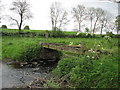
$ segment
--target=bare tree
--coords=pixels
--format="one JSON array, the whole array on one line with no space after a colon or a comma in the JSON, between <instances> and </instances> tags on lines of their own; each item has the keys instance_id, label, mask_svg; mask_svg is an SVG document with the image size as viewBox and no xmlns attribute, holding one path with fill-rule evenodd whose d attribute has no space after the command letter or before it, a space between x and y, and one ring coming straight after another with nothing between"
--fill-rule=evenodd
<instances>
[{"instance_id":1,"label":"bare tree","mask_svg":"<svg viewBox=\"0 0 120 90\"><path fill-rule=\"evenodd\" d=\"M94 14L94 18L93 31L92 29L93 33L94 34L98 24L101 17L104 16L104 10L100 8L96 8Z\"/></svg>"},{"instance_id":2,"label":"bare tree","mask_svg":"<svg viewBox=\"0 0 120 90\"><path fill-rule=\"evenodd\" d=\"M64 11L59 21L59 28L60 28L64 25L66 25L69 21L67 18L68 13L65 11Z\"/></svg>"},{"instance_id":3,"label":"bare tree","mask_svg":"<svg viewBox=\"0 0 120 90\"><path fill-rule=\"evenodd\" d=\"M106 11L102 10L104 9L91 7L87 9L87 17L88 15L87 20L91 21L90 22L90 30L93 34L97 31L101 31L100 32L102 35L104 29L104 32L106 28L109 28L107 27L109 23L107 22L110 22L111 18L110 19L111 15L111 14Z\"/></svg>"},{"instance_id":4,"label":"bare tree","mask_svg":"<svg viewBox=\"0 0 120 90\"><path fill-rule=\"evenodd\" d=\"M116 30L116 25L114 20L112 20L108 22L106 26L106 32L114 32L112 31Z\"/></svg>"},{"instance_id":5,"label":"bare tree","mask_svg":"<svg viewBox=\"0 0 120 90\"><path fill-rule=\"evenodd\" d=\"M100 34L102 34L104 29L104 32L107 27L109 23L110 24L109 22L112 22L110 20L112 19L108 16L110 16L108 12L106 11L104 11L101 16L99 20L99 21Z\"/></svg>"},{"instance_id":6,"label":"bare tree","mask_svg":"<svg viewBox=\"0 0 120 90\"><path fill-rule=\"evenodd\" d=\"M67 17L68 13L61 7L61 3L59 2L56 2L52 3L52 4L50 8L50 14L52 26L52 30L55 29L55 31L58 27L59 29L64 25L66 25L68 21Z\"/></svg>"},{"instance_id":7,"label":"bare tree","mask_svg":"<svg viewBox=\"0 0 120 90\"><path fill-rule=\"evenodd\" d=\"M74 21L78 23L78 30L81 31L81 29L82 25L81 25L84 20L86 20L87 16L86 14L86 10L85 6L81 5L77 5L77 7L75 7L72 9L72 13L73 15Z\"/></svg>"},{"instance_id":8,"label":"bare tree","mask_svg":"<svg viewBox=\"0 0 120 90\"><path fill-rule=\"evenodd\" d=\"M101 18L99 22L100 24L100 33L102 36L103 32L103 29L106 28L108 22L107 18L103 17L104 18Z\"/></svg>"},{"instance_id":9,"label":"bare tree","mask_svg":"<svg viewBox=\"0 0 120 90\"><path fill-rule=\"evenodd\" d=\"M19 16L15 18L12 16L9 18L15 22L15 24L17 24L19 30L19 34L21 32L21 28L24 22L25 21L33 17L32 16L32 15L30 11L30 4L25 0L15 0L12 4L13 6L14 7L10 8L10 10L15 12L17 16L18 15Z\"/></svg>"},{"instance_id":10,"label":"bare tree","mask_svg":"<svg viewBox=\"0 0 120 90\"><path fill-rule=\"evenodd\" d=\"M87 9L87 17L88 15L87 19L90 20L90 30L92 33L93 26L93 22L95 14L95 8L93 7L91 7Z\"/></svg>"},{"instance_id":11,"label":"bare tree","mask_svg":"<svg viewBox=\"0 0 120 90\"><path fill-rule=\"evenodd\" d=\"M120 16L119 14L116 18L115 22L116 26L117 34L119 34L120 28Z\"/></svg>"}]
</instances>

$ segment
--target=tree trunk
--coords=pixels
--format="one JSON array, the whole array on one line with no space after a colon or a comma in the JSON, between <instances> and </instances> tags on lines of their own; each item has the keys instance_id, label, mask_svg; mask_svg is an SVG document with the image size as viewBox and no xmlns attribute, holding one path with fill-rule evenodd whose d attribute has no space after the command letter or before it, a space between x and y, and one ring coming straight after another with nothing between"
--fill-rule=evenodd
<instances>
[{"instance_id":1,"label":"tree trunk","mask_svg":"<svg viewBox=\"0 0 120 90\"><path fill-rule=\"evenodd\" d=\"M19 33L21 33L21 24L19 27Z\"/></svg>"},{"instance_id":2,"label":"tree trunk","mask_svg":"<svg viewBox=\"0 0 120 90\"><path fill-rule=\"evenodd\" d=\"M100 33L102 36L103 28L103 23L101 27Z\"/></svg>"},{"instance_id":3,"label":"tree trunk","mask_svg":"<svg viewBox=\"0 0 120 90\"><path fill-rule=\"evenodd\" d=\"M46 40L48 40L49 34L47 29L45 32L45 36Z\"/></svg>"},{"instance_id":4,"label":"tree trunk","mask_svg":"<svg viewBox=\"0 0 120 90\"><path fill-rule=\"evenodd\" d=\"M100 33L102 36L102 30L101 28L101 33Z\"/></svg>"},{"instance_id":5,"label":"tree trunk","mask_svg":"<svg viewBox=\"0 0 120 90\"><path fill-rule=\"evenodd\" d=\"M54 25L55 32L57 28L56 27L57 22L55 20L55 27Z\"/></svg>"},{"instance_id":6,"label":"tree trunk","mask_svg":"<svg viewBox=\"0 0 120 90\"><path fill-rule=\"evenodd\" d=\"M120 26L117 26L117 34L119 34L120 28Z\"/></svg>"},{"instance_id":7,"label":"tree trunk","mask_svg":"<svg viewBox=\"0 0 120 90\"><path fill-rule=\"evenodd\" d=\"M90 26L92 32L92 17L91 19L91 28Z\"/></svg>"},{"instance_id":8,"label":"tree trunk","mask_svg":"<svg viewBox=\"0 0 120 90\"><path fill-rule=\"evenodd\" d=\"M93 30L93 35L95 33L96 23L97 25L98 17L95 22Z\"/></svg>"},{"instance_id":9,"label":"tree trunk","mask_svg":"<svg viewBox=\"0 0 120 90\"><path fill-rule=\"evenodd\" d=\"M101 29L101 33L100 33L102 36L102 27Z\"/></svg>"},{"instance_id":10,"label":"tree trunk","mask_svg":"<svg viewBox=\"0 0 120 90\"><path fill-rule=\"evenodd\" d=\"M79 23L79 28L78 29L80 33L81 30L81 23Z\"/></svg>"},{"instance_id":11,"label":"tree trunk","mask_svg":"<svg viewBox=\"0 0 120 90\"><path fill-rule=\"evenodd\" d=\"M51 22L52 20L52 31L54 28L54 22L52 18Z\"/></svg>"},{"instance_id":12,"label":"tree trunk","mask_svg":"<svg viewBox=\"0 0 120 90\"><path fill-rule=\"evenodd\" d=\"M19 28L19 33L21 33L22 21L23 23L22 19L22 15L21 13L20 20L21 18Z\"/></svg>"}]
</instances>

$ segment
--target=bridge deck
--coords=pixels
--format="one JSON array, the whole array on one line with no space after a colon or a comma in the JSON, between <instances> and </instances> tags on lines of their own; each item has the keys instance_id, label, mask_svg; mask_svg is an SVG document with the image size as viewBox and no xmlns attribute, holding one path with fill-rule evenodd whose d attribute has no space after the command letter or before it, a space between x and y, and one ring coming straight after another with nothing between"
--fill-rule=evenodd
<instances>
[{"instance_id":1,"label":"bridge deck","mask_svg":"<svg viewBox=\"0 0 120 90\"><path fill-rule=\"evenodd\" d=\"M59 43L40 43L40 46L47 48L54 49L56 50L69 52L76 53L80 53L78 54L82 53L82 47L78 45L67 45Z\"/></svg>"}]
</instances>

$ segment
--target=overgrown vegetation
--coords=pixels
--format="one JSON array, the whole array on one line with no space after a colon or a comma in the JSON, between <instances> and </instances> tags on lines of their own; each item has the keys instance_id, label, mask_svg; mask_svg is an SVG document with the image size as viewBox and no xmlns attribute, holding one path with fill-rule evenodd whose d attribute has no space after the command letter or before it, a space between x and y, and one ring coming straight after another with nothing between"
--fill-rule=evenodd
<instances>
[{"instance_id":1,"label":"overgrown vegetation","mask_svg":"<svg viewBox=\"0 0 120 90\"><path fill-rule=\"evenodd\" d=\"M72 83L72 86L70 87L83 88L118 88L118 57L107 55L109 56L102 55L102 57L98 59L94 58L90 58L86 56L84 56L76 58L67 58L60 60L57 67L53 72L53 73L59 77L56 78L60 78L65 77L65 78L67 84ZM58 83L59 81L61 79L58 79ZM64 76L68 76L66 77Z\"/></svg>"},{"instance_id":2,"label":"overgrown vegetation","mask_svg":"<svg viewBox=\"0 0 120 90\"><path fill-rule=\"evenodd\" d=\"M55 59L59 60L60 59L62 54L60 52L53 50L51 52L51 50L40 47L39 43L43 41L43 42L47 41L43 38L27 38L23 37L25 38L21 37L3 37L2 42L2 53L3 59L6 58L7 58L20 61L34 61L44 59Z\"/></svg>"},{"instance_id":3,"label":"overgrown vegetation","mask_svg":"<svg viewBox=\"0 0 120 90\"><path fill-rule=\"evenodd\" d=\"M75 45L79 45L84 49L88 48L87 49L84 53L80 54L70 53L66 52L62 52L63 54L63 56L61 60L60 59L56 68L52 73L53 75L52 79L48 80L48 81L45 85L45 87L57 88L60 87L79 88L118 88L118 61L120 57L119 57L118 53L118 49L120 46L118 42L118 39L116 38L111 37L111 33L109 37L109 35L103 37L95 38L78 38L80 37L72 38L66 37L62 38L58 37L54 38L51 37L47 40L44 38L40 36L36 36L32 37L16 35L17 36L8 36L6 35L2 37L2 53L3 59L5 58L9 58L13 60L25 61L29 61L41 59L41 56L46 56L46 54L43 55L43 54L40 55L39 53L47 53L45 52L41 52L42 48L38 45L40 42L55 43L62 43L66 45L70 45L72 43L73 47ZM76 35L75 32L61 32L68 35ZM44 31L35 31L39 33L44 33ZM29 29L30 33L36 33L30 30ZM60 53L56 55L54 56L57 56L62 55ZM22 30L25 32L27 31Z\"/></svg>"},{"instance_id":4,"label":"overgrown vegetation","mask_svg":"<svg viewBox=\"0 0 120 90\"><path fill-rule=\"evenodd\" d=\"M66 81L61 83L67 83L66 87L84 88L116 88L120 87L118 85L119 80L118 79L118 72L119 74L118 67L118 62L120 58L118 55L118 42L112 41L111 42L112 38L109 43L109 41L103 41L103 44L102 42L100 43L97 39L96 43L93 44L91 49L87 51L84 55L76 55L75 57L70 55L69 57L66 57L59 61L58 64L57 68L53 71L53 73L55 76L55 81L59 82L60 81ZM60 87L62 87L62 85L63 84L59 83ZM63 78L65 79L62 79Z\"/></svg>"}]
</instances>

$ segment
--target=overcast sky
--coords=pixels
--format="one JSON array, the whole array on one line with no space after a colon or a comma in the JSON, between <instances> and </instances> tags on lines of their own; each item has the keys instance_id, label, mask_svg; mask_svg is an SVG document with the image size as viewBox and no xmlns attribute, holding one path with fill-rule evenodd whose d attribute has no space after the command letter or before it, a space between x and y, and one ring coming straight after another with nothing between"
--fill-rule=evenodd
<instances>
[{"instance_id":1,"label":"overcast sky","mask_svg":"<svg viewBox=\"0 0 120 90\"><path fill-rule=\"evenodd\" d=\"M33 16L32 21L31 19L28 23L27 21L27 25L29 25L31 29L43 30L47 30L51 29L50 16L50 9L51 3L56 1L61 2L64 8L69 12L71 11L71 8L79 4L83 5L87 7L97 7L95 8L99 7L105 10L106 10L111 13L114 17L118 15L118 5L116 3L107 1L93 0L28 0L31 5L31 11L33 14ZM2 0L2 4L4 5L4 10L2 12L3 15L9 15L10 13L9 8L11 7L12 1L16 1L14 0ZM9 27L7 28L17 28L17 26L11 26L9 22L10 21L4 20L1 24L0 22L0 26L4 24L5 24ZM75 28L72 22L72 21L66 26L66 30L71 30ZM70 14L72 13L69 13L69 17L71 20L71 18Z\"/></svg>"}]
</instances>

